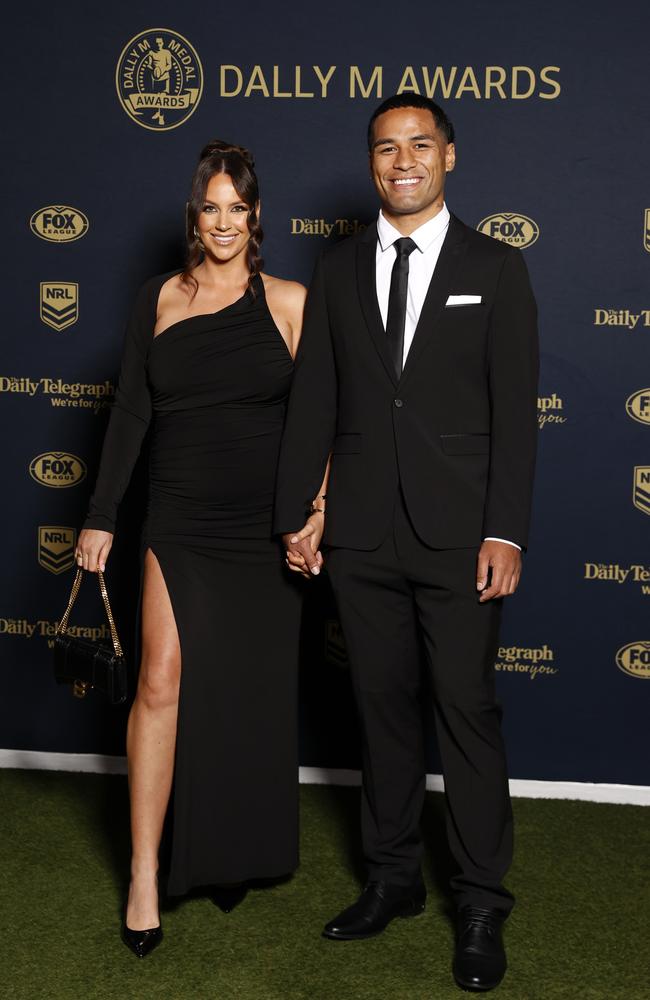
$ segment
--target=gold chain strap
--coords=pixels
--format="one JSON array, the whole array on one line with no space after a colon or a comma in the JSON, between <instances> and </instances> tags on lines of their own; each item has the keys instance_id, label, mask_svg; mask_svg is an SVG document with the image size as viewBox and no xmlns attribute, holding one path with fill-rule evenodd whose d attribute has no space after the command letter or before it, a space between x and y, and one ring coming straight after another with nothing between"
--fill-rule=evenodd
<instances>
[{"instance_id":1,"label":"gold chain strap","mask_svg":"<svg viewBox=\"0 0 650 1000\"><path fill-rule=\"evenodd\" d=\"M98 570L97 573L100 590L104 605L110 629L113 647L116 656L122 657L123 653L116 627L110 604L107 589L102 571ZM57 629L57 634L64 635L67 631L70 614L79 592L83 575L83 569L78 567L72 587L68 604Z\"/></svg>"}]
</instances>

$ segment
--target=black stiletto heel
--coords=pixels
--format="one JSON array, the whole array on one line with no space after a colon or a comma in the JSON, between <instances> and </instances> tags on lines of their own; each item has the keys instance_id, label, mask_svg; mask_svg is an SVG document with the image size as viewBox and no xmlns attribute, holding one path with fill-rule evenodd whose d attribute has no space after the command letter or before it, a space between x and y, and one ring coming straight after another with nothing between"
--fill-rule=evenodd
<instances>
[{"instance_id":1,"label":"black stiletto heel","mask_svg":"<svg viewBox=\"0 0 650 1000\"><path fill-rule=\"evenodd\" d=\"M163 935L161 926L143 930L133 930L129 928L124 919L122 931L122 937L124 942L135 955L139 958L144 958L162 941Z\"/></svg>"},{"instance_id":2,"label":"black stiletto heel","mask_svg":"<svg viewBox=\"0 0 650 1000\"><path fill-rule=\"evenodd\" d=\"M122 925L122 939L129 949L139 958L144 958L161 943L163 936L162 928L159 914L159 925L152 928L141 930L134 930L128 927L126 922L127 902L124 906Z\"/></svg>"}]
</instances>

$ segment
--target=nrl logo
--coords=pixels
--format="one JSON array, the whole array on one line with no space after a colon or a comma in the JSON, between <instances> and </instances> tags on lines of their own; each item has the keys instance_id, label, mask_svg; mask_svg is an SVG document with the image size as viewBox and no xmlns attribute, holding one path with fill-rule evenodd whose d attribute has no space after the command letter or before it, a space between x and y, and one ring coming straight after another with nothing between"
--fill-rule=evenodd
<instances>
[{"instance_id":1,"label":"nrl logo","mask_svg":"<svg viewBox=\"0 0 650 1000\"><path fill-rule=\"evenodd\" d=\"M40 317L43 323L60 332L78 321L78 302L79 296L77 283L69 282L40 282Z\"/></svg>"},{"instance_id":2,"label":"nrl logo","mask_svg":"<svg viewBox=\"0 0 650 1000\"><path fill-rule=\"evenodd\" d=\"M635 507L644 513L650 515L650 466L637 466L634 470L633 503Z\"/></svg>"},{"instance_id":3,"label":"nrl logo","mask_svg":"<svg viewBox=\"0 0 650 1000\"><path fill-rule=\"evenodd\" d=\"M71 568L74 564L74 552L76 541L76 532L73 528L58 526L38 526L38 562L45 569L57 575Z\"/></svg>"}]
</instances>

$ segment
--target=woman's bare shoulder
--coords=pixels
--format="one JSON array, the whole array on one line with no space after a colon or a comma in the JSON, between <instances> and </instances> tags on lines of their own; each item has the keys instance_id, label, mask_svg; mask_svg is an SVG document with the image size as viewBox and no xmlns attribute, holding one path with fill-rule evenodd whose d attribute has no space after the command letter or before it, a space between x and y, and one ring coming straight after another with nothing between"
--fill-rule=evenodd
<instances>
[{"instance_id":1,"label":"woman's bare shoulder","mask_svg":"<svg viewBox=\"0 0 650 1000\"><path fill-rule=\"evenodd\" d=\"M191 290L186 282L182 282L182 272L173 274L164 281L160 287L158 299L158 312L168 307L187 302L191 294Z\"/></svg>"},{"instance_id":2,"label":"woman's bare shoulder","mask_svg":"<svg viewBox=\"0 0 650 1000\"><path fill-rule=\"evenodd\" d=\"M304 305L307 293L305 286L298 282L279 278L274 276L263 273L261 276L263 281L266 295L269 301L274 300L278 305L287 307L290 309L301 309Z\"/></svg>"}]
</instances>

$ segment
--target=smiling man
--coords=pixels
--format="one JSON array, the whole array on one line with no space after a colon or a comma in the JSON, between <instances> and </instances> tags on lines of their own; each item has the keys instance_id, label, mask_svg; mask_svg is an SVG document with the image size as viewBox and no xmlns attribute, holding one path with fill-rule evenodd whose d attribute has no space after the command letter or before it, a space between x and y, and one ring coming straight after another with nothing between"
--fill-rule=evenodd
<instances>
[{"instance_id":1,"label":"smiling man","mask_svg":"<svg viewBox=\"0 0 650 1000\"><path fill-rule=\"evenodd\" d=\"M389 98L372 114L368 134L370 172L382 207L376 224L332 249L318 264L310 291L281 452L276 500L276 530L283 534L290 566L299 573L319 572L323 560L318 549L324 529L325 562L339 607L361 722L363 755L362 834L368 879L360 898L325 926L329 939L354 940L378 934L397 916L414 916L424 909L426 895L420 868L423 847L419 827L426 780L422 716L425 701L433 704L445 783L448 841L458 869L451 882L458 913L454 976L461 987L487 991L500 983L507 967L500 929L514 902L503 882L512 857L512 819L493 668L503 599L517 588L527 536L535 454L538 351L535 304L521 252L470 229L448 211L444 199L445 178L455 165L454 128L443 110L429 99L410 94ZM330 458L330 475L325 497L317 494Z\"/></svg>"}]
</instances>

